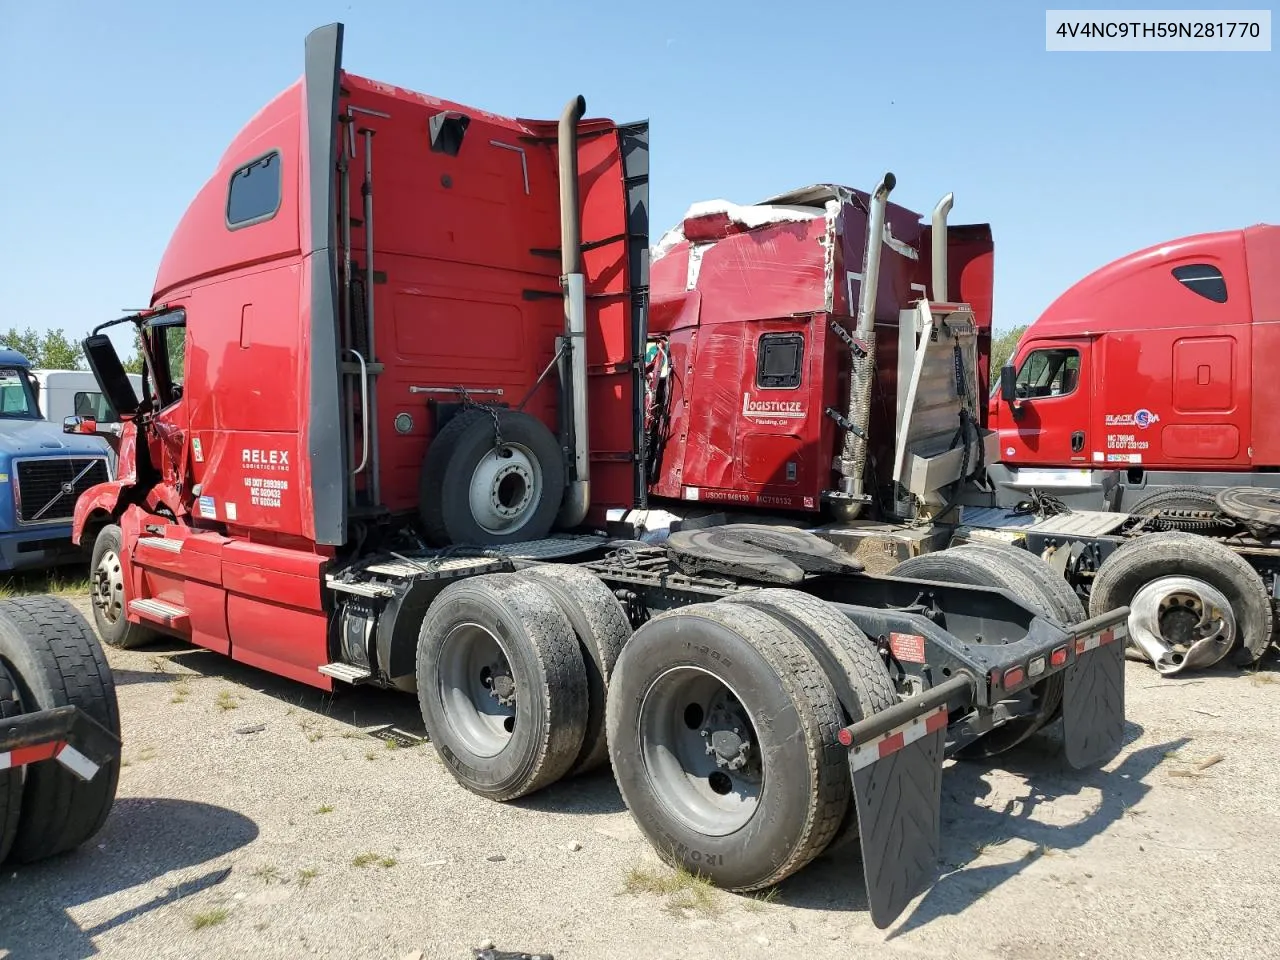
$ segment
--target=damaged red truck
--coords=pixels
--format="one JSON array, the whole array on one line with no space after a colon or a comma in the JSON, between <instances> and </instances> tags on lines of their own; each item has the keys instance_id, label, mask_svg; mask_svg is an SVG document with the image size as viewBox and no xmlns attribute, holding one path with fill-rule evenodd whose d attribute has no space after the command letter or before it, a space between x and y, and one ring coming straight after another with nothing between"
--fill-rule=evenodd
<instances>
[{"instance_id":1,"label":"damaged red truck","mask_svg":"<svg viewBox=\"0 0 1280 960\"><path fill-rule=\"evenodd\" d=\"M308 35L304 76L249 121L183 217L163 258L149 310L113 322L141 330L147 372L138 398L102 325L84 343L91 366L118 414L119 479L87 491L76 504L75 538L92 546L94 622L108 643L129 648L160 631L307 684L369 683L417 693L427 733L450 773L467 789L503 801L608 763L629 810L660 855L735 891L769 887L843 842L859 843L873 921L887 926L932 877L939 843L940 780L945 757L993 757L1060 719L1067 762L1080 768L1112 757L1122 743L1124 607L1090 619L1044 562L1022 552L974 545L937 554L934 566L878 577L829 542L792 527L743 524L677 532L661 547L601 534L607 512L646 506L654 481L653 387L644 357L652 340L701 377L718 350L690 352L689 301L649 305L648 125L584 119L585 101L573 98L558 123L508 119L357 76L341 69L341 24ZM834 364L858 396L839 400L822 429L843 431L834 469L804 465L806 488L853 512L869 501L863 474L869 453L892 457L919 503L941 503L981 456L980 306L925 297L896 265L879 297L880 256L927 235L918 218L888 203L889 174L872 193L818 186L763 206L802 208L807 225L794 234L807 274L749 316L740 301L700 298L702 332L725 349L770 337L749 375L785 391L799 365ZM886 356L867 335L882 310L901 322L903 382L898 417L873 415L862 391ZM722 403L706 401L682 414L713 447ZM962 230L946 235L931 272L946 278L946 251L987 248ZM722 409L739 410L742 380L726 379Z\"/></svg>"}]
</instances>

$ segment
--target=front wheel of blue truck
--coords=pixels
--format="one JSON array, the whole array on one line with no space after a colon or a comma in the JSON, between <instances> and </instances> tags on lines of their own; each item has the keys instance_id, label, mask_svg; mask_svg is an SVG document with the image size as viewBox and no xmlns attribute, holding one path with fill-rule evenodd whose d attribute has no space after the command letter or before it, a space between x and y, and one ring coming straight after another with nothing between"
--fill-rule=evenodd
<instances>
[{"instance_id":1,"label":"front wheel of blue truck","mask_svg":"<svg viewBox=\"0 0 1280 960\"><path fill-rule=\"evenodd\" d=\"M7 721L0 729L0 756L6 769L0 771L0 859L25 864L61 854L82 845L100 830L114 802L118 783L120 720L113 678L101 647L83 616L66 600L49 596L27 596L0 603L0 715Z\"/></svg>"},{"instance_id":2,"label":"front wheel of blue truck","mask_svg":"<svg viewBox=\"0 0 1280 960\"><path fill-rule=\"evenodd\" d=\"M119 525L109 524L99 531L94 541L90 562L89 577L94 624L103 642L119 649L134 649L155 639L155 633L144 626L130 622L126 615L128 598L121 560L122 544L122 533Z\"/></svg>"}]
</instances>

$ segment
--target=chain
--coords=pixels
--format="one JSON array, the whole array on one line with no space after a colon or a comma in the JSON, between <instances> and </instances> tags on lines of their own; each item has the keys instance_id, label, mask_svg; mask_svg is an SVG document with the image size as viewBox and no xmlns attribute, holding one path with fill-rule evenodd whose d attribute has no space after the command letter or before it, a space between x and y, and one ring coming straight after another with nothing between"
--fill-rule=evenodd
<instances>
[{"instance_id":1,"label":"chain","mask_svg":"<svg viewBox=\"0 0 1280 960\"><path fill-rule=\"evenodd\" d=\"M494 443L496 449L502 447L504 442L502 437L497 407L476 401L463 386L458 386L457 389L462 398L464 408L478 409L488 413L492 421L494 430Z\"/></svg>"}]
</instances>

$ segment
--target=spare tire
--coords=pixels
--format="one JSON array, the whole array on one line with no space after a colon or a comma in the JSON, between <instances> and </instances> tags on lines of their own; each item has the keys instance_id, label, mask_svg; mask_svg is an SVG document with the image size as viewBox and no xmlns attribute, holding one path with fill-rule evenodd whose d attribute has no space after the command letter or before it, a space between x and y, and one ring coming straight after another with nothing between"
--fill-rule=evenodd
<instances>
[{"instance_id":1,"label":"spare tire","mask_svg":"<svg viewBox=\"0 0 1280 960\"><path fill-rule=\"evenodd\" d=\"M1142 587L1162 577L1183 576L1199 580L1221 592L1230 604L1237 626L1237 637L1226 659L1237 666L1247 666L1259 661L1271 640L1274 626L1271 597L1260 575L1241 556L1217 541L1190 533L1172 531L1142 535L1122 545L1105 561L1094 579L1090 592L1090 613L1095 616L1130 603Z\"/></svg>"},{"instance_id":2,"label":"spare tire","mask_svg":"<svg viewBox=\"0 0 1280 960\"><path fill-rule=\"evenodd\" d=\"M537 418L522 412L498 408L467 408L454 415L432 441L424 460L420 486L420 513L428 540L438 546L461 544L493 545L542 539L551 531L562 502L565 485L565 468L560 446L551 431Z\"/></svg>"}]
</instances>

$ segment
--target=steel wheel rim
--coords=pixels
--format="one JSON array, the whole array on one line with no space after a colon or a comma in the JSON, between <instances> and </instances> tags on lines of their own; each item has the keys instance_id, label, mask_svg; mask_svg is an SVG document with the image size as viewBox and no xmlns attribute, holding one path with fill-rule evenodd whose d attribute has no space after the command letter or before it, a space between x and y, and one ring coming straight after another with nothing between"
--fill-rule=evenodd
<instances>
[{"instance_id":1,"label":"steel wheel rim","mask_svg":"<svg viewBox=\"0 0 1280 960\"><path fill-rule=\"evenodd\" d=\"M489 450L474 469L468 497L472 518L486 532L492 534L514 533L529 523L541 499L543 483L541 467L530 449L522 444L508 442Z\"/></svg>"},{"instance_id":2,"label":"steel wheel rim","mask_svg":"<svg viewBox=\"0 0 1280 960\"><path fill-rule=\"evenodd\" d=\"M1152 662L1162 673L1174 673L1187 669L1210 666L1222 659L1233 648L1239 627L1234 612L1225 596L1216 588L1197 578L1182 576L1160 577L1143 586L1133 597L1129 620L1130 642L1151 656L1147 640L1170 649L1166 657Z\"/></svg>"},{"instance_id":3,"label":"steel wheel rim","mask_svg":"<svg viewBox=\"0 0 1280 960\"><path fill-rule=\"evenodd\" d=\"M454 734L470 752L479 757L493 757L501 753L511 741L516 721L516 692L508 658L502 644L487 628L472 622L455 625L446 637L439 652L438 693L446 721Z\"/></svg>"},{"instance_id":4,"label":"steel wheel rim","mask_svg":"<svg viewBox=\"0 0 1280 960\"><path fill-rule=\"evenodd\" d=\"M730 686L710 672L695 666L674 667L654 679L647 689L640 708L638 730L642 759L655 796L673 817L701 835L724 837L746 826L758 810L765 783L765 772L760 758L759 739L748 709ZM731 747L736 740L746 744L745 751L718 754L713 744ZM728 756L741 757L743 764L735 769L727 765Z\"/></svg>"},{"instance_id":5,"label":"steel wheel rim","mask_svg":"<svg viewBox=\"0 0 1280 960\"><path fill-rule=\"evenodd\" d=\"M95 569L92 587L92 598L95 610L110 624L117 624L124 617L124 587L121 561L114 550L105 550Z\"/></svg>"}]
</instances>

